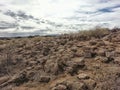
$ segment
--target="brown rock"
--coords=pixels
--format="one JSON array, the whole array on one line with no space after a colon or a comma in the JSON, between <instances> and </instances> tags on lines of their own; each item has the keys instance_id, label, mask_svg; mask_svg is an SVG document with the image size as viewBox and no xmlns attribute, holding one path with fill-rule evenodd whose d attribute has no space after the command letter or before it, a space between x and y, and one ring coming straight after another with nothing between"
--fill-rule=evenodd
<instances>
[{"instance_id":1,"label":"brown rock","mask_svg":"<svg viewBox=\"0 0 120 90\"><path fill-rule=\"evenodd\" d=\"M83 43L78 43L77 46L78 47L80 48L83 47Z\"/></svg>"},{"instance_id":2,"label":"brown rock","mask_svg":"<svg viewBox=\"0 0 120 90\"><path fill-rule=\"evenodd\" d=\"M73 47L70 49L74 52L76 52L78 48L74 46L75 47Z\"/></svg>"},{"instance_id":3,"label":"brown rock","mask_svg":"<svg viewBox=\"0 0 120 90\"><path fill-rule=\"evenodd\" d=\"M90 52L85 52L84 55L85 58L92 58L92 53Z\"/></svg>"},{"instance_id":4,"label":"brown rock","mask_svg":"<svg viewBox=\"0 0 120 90\"><path fill-rule=\"evenodd\" d=\"M60 84L58 85L51 90L68 90L67 87L67 86Z\"/></svg>"},{"instance_id":5,"label":"brown rock","mask_svg":"<svg viewBox=\"0 0 120 90\"><path fill-rule=\"evenodd\" d=\"M105 46L105 42L103 41L98 41L96 46L98 47Z\"/></svg>"},{"instance_id":6,"label":"brown rock","mask_svg":"<svg viewBox=\"0 0 120 90\"><path fill-rule=\"evenodd\" d=\"M97 50L97 55L100 56L105 56L105 50L101 49L99 50Z\"/></svg>"},{"instance_id":7,"label":"brown rock","mask_svg":"<svg viewBox=\"0 0 120 90\"><path fill-rule=\"evenodd\" d=\"M92 40L88 43L91 45L96 45L97 43L97 41L93 40Z\"/></svg>"},{"instance_id":8,"label":"brown rock","mask_svg":"<svg viewBox=\"0 0 120 90\"><path fill-rule=\"evenodd\" d=\"M0 84L4 84L3 83L8 81L9 79L9 77L5 76L3 77L1 77L0 80Z\"/></svg>"},{"instance_id":9,"label":"brown rock","mask_svg":"<svg viewBox=\"0 0 120 90\"><path fill-rule=\"evenodd\" d=\"M96 82L94 80L90 79L86 80L85 82L90 90L94 90L95 86L96 86Z\"/></svg>"},{"instance_id":10,"label":"brown rock","mask_svg":"<svg viewBox=\"0 0 120 90\"><path fill-rule=\"evenodd\" d=\"M72 75L77 73L78 71L79 70L84 68L85 66L84 58L80 59L74 59L73 61L69 61L65 64L68 66L65 70L66 70L66 72L70 73Z\"/></svg>"},{"instance_id":11,"label":"brown rock","mask_svg":"<svg viewBox=\"0 0 120 90\"><path fill-rule=\"evenodd\" d=\"M104 63L108 63L115 60L113 59L115 58L107 57L101 57L101 59L100 60Z\"/></svg>"},{"instance_id":12,"label":"brown rock","mask_svg":"<svg viewBox=\"0 0 120 90\"><path fill-rule=\"evenodd\" d=\"M30 61L28 62L29 66L37 65L36 64L38 63L35 61Z\"/></svg>"},{"instance_id":13,"label":"brown rock","mask_svg":"<svg viewBox=\"0 0 120 90\"><path fill-rule=\"evenodd\" d=\"M40 76L40 78L39 82L41 82L48 83L50 80L50 76Z\"/></svg>"},{"instance_id":14,"label":"brown rock","mask_svg":"<svg viewBox=\"0 0 120 90\"><path fill-rule=\"evenodd\" d=\"M21 72L21 73L16 75L12 77L11 82L14 83L16 83L14 84L18 86L24 83L29 81L29 79L27 77L27 73L25 72Z\"/></svg>"},{"instance_id":15,"label":"brown rock","mask_svg":"<svg viewBox=\"0 0 120 90\"><path fill-rule=\"evenodd\" d=\"M80 57L84 56L84 54L82 50L77 50L77 53L76 51L74 55L76 56L74 57Z\"/></svg>"},{"instance_id":16,"label":"brown rock","mask_svg":"<svg viewBox=\"0 0 120 90\"><path fill-rule=\"evenodd\" d=\"M85 83L81 82L73 82L72 85L71 90L88 90L88 87Z\"/></svg>"},{"instance_id":17,"label":"brown rock","mask_svg":"<svg viewBox=\"0 0 120 90\"><path fill-rule=\"evenodd\" d=\"M55 62L52 60L48 61L47 62L45 65L45 70L48 74L49 73L56 75L62 71L63 71L64 67L64 61L60 60L57 62Z\"/></svg>"},{"instance_id":18,"label":"brown rock","mask_svg":"<svg viewBox=\"0 0 120 90\"><path fill-rule=\"evenodd\" d=\"M84 53L84 57L87 58L92 58L96 56L96 52L90 51L85 51Z\"/></svg>"},{"instance_id":19,"label":"brown rock","mask_svg":"<svg viewBox=\"0 0 120 90\"><path fill-rule=\"evenodd\" d=\"M120 64L120 57L116 57L115 56L114 61L116 64Z\"/></svg>"}]
</instances>

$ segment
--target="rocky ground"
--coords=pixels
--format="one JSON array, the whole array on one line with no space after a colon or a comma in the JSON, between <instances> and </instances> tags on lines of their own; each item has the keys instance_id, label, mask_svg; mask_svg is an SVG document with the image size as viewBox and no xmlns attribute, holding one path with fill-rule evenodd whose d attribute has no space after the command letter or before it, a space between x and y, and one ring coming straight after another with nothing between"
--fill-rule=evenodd
<instances>
[{"instance_id":1,"label":"rocky ground","mask_svg":"<svg viewBox=\"0 0 120 90\"><path fill-rule=\"evenodd\" d=\"M75 34L64 35L51 37L38 37L40 36L32 37L21 38L1 39L0 42L0 90L120 90L120 29L115 29L111 30L103 30L101 33L100 30L82 32Z\"/></svg>"}]
</instances>

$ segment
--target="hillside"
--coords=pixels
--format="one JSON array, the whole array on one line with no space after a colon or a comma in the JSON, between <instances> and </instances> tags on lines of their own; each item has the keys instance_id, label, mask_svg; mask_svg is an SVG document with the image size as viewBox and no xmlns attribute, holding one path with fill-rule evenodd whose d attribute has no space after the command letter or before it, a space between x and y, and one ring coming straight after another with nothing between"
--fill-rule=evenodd
<instances>
[{"instance_id":1,"label":"hillside","mask_svg":"<svg viewBox=\"0 0 120 90\"><path fill-rule=\"evenodd\" d=\"M0 90L120 90L120 29L115 28L117 29L110 30L106 29L99 29L87 31L82 31L78 33L72 34L67 34L59 36L50 37L50 36L43 37L37 36L33 37L15 38L8 38L0 39Z\"/></svg>"}]
</instances>

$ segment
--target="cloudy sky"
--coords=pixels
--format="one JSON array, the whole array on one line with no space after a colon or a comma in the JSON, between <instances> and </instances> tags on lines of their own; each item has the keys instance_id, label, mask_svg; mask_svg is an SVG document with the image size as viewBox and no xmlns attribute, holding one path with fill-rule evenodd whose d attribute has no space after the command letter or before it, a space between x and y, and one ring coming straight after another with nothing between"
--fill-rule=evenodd
<instances>
[{"instance_id":1,"label":"cloudy sky","mask_svg":"<svg viewBox=\"0 0 120 90\"><path fill-rule=\"evenodd\" d=\"M5 10L10 9L14 11L21 10L27 13L28 14L32 15L38 18L43 18L47 20L53 21L53 22L71 25L72 24L79 24L89 26L104 26L109 27L120 26L120 0L0 0L0 6L2 10Z\"/></svg>"}]
</instances>

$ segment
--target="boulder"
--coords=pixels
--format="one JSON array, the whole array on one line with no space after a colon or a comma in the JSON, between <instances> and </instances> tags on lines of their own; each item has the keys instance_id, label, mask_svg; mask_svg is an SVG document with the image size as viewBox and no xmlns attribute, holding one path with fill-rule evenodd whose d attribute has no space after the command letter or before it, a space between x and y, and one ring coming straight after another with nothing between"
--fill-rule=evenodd
<instances>
[{"instance_id":1,"label":"boulder","mask_svg":"<svg viewBox=\"0 0 120 90\"><path fill-rule=\"evenodd\" d=\"M40 76L39 82L48 83L50 80L50 76Z\"/></svg>"},{"instance_id":2,"label":"boulder","mask_svg":"<svg viewBox=\"0 0 120 90\"><path fill-rule=\"evenodd\" d=\"M85 66L84 58L80 59L75 59L71 61L69 61L66 63L67 67L66 66L65 71L71 74L72 75L76 74L78 71L79 70L84 68Z\"/></svg>"}]
</instances>

